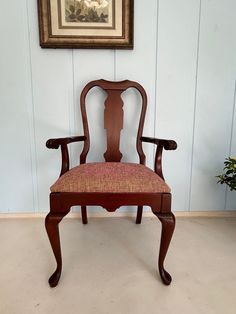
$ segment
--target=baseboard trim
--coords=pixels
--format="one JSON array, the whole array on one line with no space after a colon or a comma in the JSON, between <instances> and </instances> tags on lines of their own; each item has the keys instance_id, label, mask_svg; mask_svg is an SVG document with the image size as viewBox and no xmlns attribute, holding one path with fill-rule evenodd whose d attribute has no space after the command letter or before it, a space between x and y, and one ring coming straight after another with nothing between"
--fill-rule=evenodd
<instances>
[{"instance_id":1,"label":"baseboard trim","mask_svg":"<svg viewBox=\"0 0 236 314\"><path fill-rule=\"evenodd\" d=\"M178 217L184 217L188 218L195 217L213 217L211 218L218 217L226 218L229 217L236 217L236 210L230 211L186 211L182 211L174 212L175 216ZM124 217L136 217L136 213L134 212L118 212L110 213L106 211L103 211L99 212L92 212L88 213L88 218L106 218L117 217L115 218ZM0 213L0 219L26 219L41 218L45 218L47 214L48 213ZM73 213L74 212L67 214L66 218L79 219L81 219L81 215L79 212ZM149 212L145 212L143 213L143 217L154 217L153 213L151 211Z\"/></svg>"}]
</instances>

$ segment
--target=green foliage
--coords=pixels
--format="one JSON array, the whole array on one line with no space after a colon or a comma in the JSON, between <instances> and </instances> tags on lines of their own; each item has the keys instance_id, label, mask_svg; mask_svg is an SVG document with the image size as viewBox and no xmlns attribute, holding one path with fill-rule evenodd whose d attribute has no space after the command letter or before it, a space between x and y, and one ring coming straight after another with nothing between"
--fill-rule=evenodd
<instances>
[{"instance_id":1,"label":"green foliage","mask_svg":"<svg viewBox=\"0 0 236 314\"><path fill-rule=\"evenodd\" d=\"M72 5L70 5L69 8L72 13L76 12L75 11L75 7Z\"/></svg>"},{"instance_id":2,"label":"green foliage","mask_svg":"<svg viewBox=\"0 0 236 314\"><path fill-rule=\"evenodd\" d=\"M216 177L219 179L217 183L225 184L228 185L231 191L236 190L236 158L230 158L230 157L226 159L224 163L225 166L223 170L224 170L224 173Z\"/></svg>"}]
</instances>

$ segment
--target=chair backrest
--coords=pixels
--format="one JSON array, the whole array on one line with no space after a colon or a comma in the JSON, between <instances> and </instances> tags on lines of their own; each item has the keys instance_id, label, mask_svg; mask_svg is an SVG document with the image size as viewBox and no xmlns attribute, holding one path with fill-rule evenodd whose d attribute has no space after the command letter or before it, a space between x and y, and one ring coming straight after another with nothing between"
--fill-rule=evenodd
<instances>
[{"instance_id":1,"label":"chair backrest","mask_svg":"<svg viewBox=\"0 0 236 314\"><path fill-rule=\"evenodd\" d=\"M120 95L129 88L133 88L138 90L142 97L142 106L138 128L136 146L140 161L141 164L145 164L145 156L142 148L142 144L140 139L142 135L147 105L147 96L143 87L137 82L127 80L118 82L109 81L100 79L102 80L96 80L89 83L85 86L81 94L80 100L84 134L86 137L84 148L79 159L81 164L86 162L86 158L89 150L90 144L89 128L86 110L86 97L89 91L94 87L99 87L107 93L107 97L104 104L105 105L104 116L104 128L106 129L107 139L107 149L104 156L106 162L121 162L122 154L120 151L120 134L123 127L123 101Z\"/></svg>"}]
</instances>

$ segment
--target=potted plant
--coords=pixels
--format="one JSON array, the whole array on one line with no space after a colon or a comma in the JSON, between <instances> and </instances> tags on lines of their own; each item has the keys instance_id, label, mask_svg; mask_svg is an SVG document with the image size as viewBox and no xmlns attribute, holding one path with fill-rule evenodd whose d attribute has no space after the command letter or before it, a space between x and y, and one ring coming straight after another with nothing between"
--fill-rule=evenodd
<instances>
[{"instance_id":1,"label":"potted plant","mask_svg":"<svg viewBox=\"0 0 236 314\"><path fill-rule=\"evenodd\" d=\"M230 157L226 159L224 163L225 166L223 170L224 170L224 173L220 175L217 176L218 180L217 184L218 183L224 184L228 185L231 191L236 190L236 157L230 158L232 157Z\"/></svg>"}]
</instances>

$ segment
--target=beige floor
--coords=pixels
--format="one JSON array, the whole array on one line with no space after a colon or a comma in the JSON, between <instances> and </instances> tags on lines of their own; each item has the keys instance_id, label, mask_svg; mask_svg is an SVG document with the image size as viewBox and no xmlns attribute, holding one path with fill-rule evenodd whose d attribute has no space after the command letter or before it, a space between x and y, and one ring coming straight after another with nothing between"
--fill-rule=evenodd
<instances>
[{"instance_id":1,"label":"beige floor","mask_svg":"<svg viewBox=\"0 0 236 314\"><path fill-rule=\"evenodd\" d=\"M204 313L209 314L214 313L225 314L236 313L236 218L178 218L176 230L169 252L166 265L173 277L173 282L171 286L167 287L162 284L156 270L157 247L159 243L160 225L156 218L145 218L141 226L136 226L131 218L99 218L89 220L88 226L83 226L80 220L70 219L64 220L61 225L61 231L64 265L64 270L59 286L53 289L49 288L46 280L55 266L48 240L46 236L42 219L32 219L0 220L0 314L56 313L71 314L75 313L90 314L124 314L132 313L137 314L178 313L185 314Z\"/></svg>"}]
</instances>

